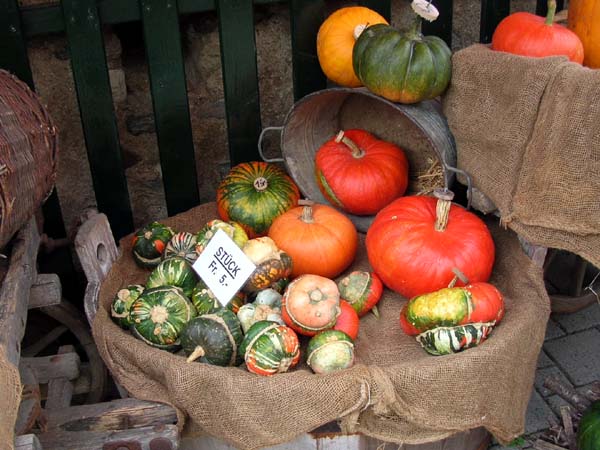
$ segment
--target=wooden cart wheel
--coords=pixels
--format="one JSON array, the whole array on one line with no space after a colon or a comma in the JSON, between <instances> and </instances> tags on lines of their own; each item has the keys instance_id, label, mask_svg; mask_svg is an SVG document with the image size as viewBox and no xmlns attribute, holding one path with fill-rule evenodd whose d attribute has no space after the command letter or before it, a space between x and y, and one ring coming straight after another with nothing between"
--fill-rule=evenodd
<instances>
[{"instance_id":1,"label":"wooden cart wheel","mask_svg":"<svg viewBox=\"0 0 600 450\"><path fill-rule=\"evenodd\" d=\"M90 332L87 324L81 312L71 304L63 300L60 304L38 308L39 311L57 321L59 325L55 327L38 341L23 350L23 356L34 356L55 341L61 336L67 332L72 333L78 341L86 356L89 362L90 372L90 389L86 396L85 403L90 404L97 403L103 400L105 393L105 388L107 381L107 370L99 354Z\"/></svg>"}]
</instances>

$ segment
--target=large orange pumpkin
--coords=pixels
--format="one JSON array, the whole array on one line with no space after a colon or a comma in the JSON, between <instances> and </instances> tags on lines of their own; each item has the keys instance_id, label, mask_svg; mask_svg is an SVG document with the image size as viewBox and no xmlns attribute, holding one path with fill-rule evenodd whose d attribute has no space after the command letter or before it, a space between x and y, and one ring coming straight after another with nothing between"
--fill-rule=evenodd
<instances>
[{"instance_id":1,"label":"large orange pumpkin","mask_svg":"<svg viewBox=\"0 0 600 450\"><path fill-rule=\"evenodd\" d=\"M332 81L342 86L351 87L357 87L363 85L355 74L352 63L352 56L354 43L360 33L367 25L380 24L388 24L385 18L369 8L358 6L339 8L322 23L317 35L317 56L322 69L326 76Z\"/></svg>"},{"instance_id":2,"label":"large orange pumpkin","mask_svg":"<svg viewBox=\"0 0 600 450\"><path fill-rule=\"evenodd\" d=\"M276 243L277 247L288 254L292 259L292 278L304 274L314 274L329 278L334 278L347 268L353 261L356 254L358 242L358 234L354 225L346 216L332 207L301 200L304 206L293 208L277 217L273 222L269 230L269 237Z\"/></svg>"},{"instance_id":3,"label":"large orange pumpkin","mask_svg":"<svg viewBox=\"0 0 600 450\"><path fill-rule=\"evenodd\" d=\"M491 274L495 256L495 246L486 224L474 214L457 205L451 203L452 196L450 191L436 191L439 199L423 196L408 196L397 199L378 213L367 232L366 247L369 261L374 270L386 286L407 298L435 291L448 286L455 276L454 270L458 269L472 282L487 281Z\"/></svg>"},{"instance_id":4,"label":"large orange pumpkin","mask_svg":"<svg viewBox=\"0 0 600 450\"><path fill-rule=\"evenodd\" d=\"M584 48L584 57L583 64L591 68L600 68L600 1L596 0L570 0L568 8L568 28L574 32L581 40Z\"/></svg>"}]
</instances>

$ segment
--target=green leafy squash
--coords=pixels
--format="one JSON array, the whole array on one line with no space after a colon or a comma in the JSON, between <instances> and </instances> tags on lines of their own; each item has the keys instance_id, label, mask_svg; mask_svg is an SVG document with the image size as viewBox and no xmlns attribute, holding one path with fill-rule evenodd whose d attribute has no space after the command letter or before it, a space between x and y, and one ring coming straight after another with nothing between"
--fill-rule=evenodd
<instances>
[{"instance_id":1,"label":"green leafy squash","mask_svg":"<svg viewBox=\"0 0 600 450\"><path fill-rule=\"evenodd\" d=\"M577 435L577 448L580 450L600 450L600 401L595 401L583 414L579 423Z\"/></svg>"},{"instance_id":2,"label":"green leafy squash","mask_svg":"<svg viewBox=\"0 0 600 450\"><path fill-rule=\"evenodd\" d=\"M135 261L140 267L149 268L155 267L160 263L162 255L165 250L167 244L174 235L174 231L169 227L157 222L153 222L138 230L133 237L132 248L132 255Z\"/></svg>"},{"instance_id":3,"label":"green leafy squash","mask_svg":"<svg viewBox=\"0 0 600 450\"><path fill-rule=\"evenodd\" d=\"M187 362L197 361L220 366L237 366L243 361L239 349L243 336L239 321L234 313L227 309L221 309L213 313L202 315L191 320L182 332L180 339L182 347L188 357Z\"/></svg>"},{"instance_id":4,"label":"green leafy squash","mask_svg":"<svg viewBox=\"0 0 600 450\"><path fill-rule=\"evenodd\" d=\"M287 371L298 363L300 356L300 349L298 337L292 329L286 326L270 321L265 320L256 322L250 327L245 336L240 347L240 351L244 357L247 368L250 372L265 376L269 376Z\"/></svg>"},{"instance_id":5,"label":"green leafy squash","mask_svg":"<svg viewBox=\"0 0 600 450\"><path fill-rule=\"evenodd\" d=\"M152 288L160 286L173 286L180 287L185 295L190 298L193 290L198 280L198 276L192 267L185 259L178 257L172 257L161 262L151 273L146 284L146 288Z\"/></svg>"},{"instance_id":6,"label":"green leafy squash","mask_svg":"<svg viewBox=\"0 0 600 450\"><path fill-rule=\"evenodd\" d=\"M161 286L154 288L147 288L133 303L130 310L130 317L132 334L149 345L174 352L179 346L179 335L187 323L198 313L179 287L171 286Z\"/></svg>"},{"instance_id":7,"label":"green leafy squash","mask_svg":"<svg viewBox=\"0 0 600 450\"><path fill-rule=\"evenodd\" d=\"M358 38L353 49L353 65L356 75L369 90L391 101L409 104L436 97L445 91L451 78L451 51L445 42L437 36L423 36L420 31L420 17L417 17L414 25L408 32L401 32L388 25L376 24L365 29Z\"/></svg>"},{"instance_id":8,"label":"green leafy squash","mask_svg":"<svg viewBox=\"0 0 600 450\"><path fill-rule=\"evenodd\" d=\"M416 340L420 343L427 353L436 356L456 353L469 348L475 347L487 339L493 328L494 323L472 323L470 324L448 327L438 327L424 332L416 336Z\"/></svg>"},{"instance_id":9,"label":"green leafy squash","mask_svg":"<svg viewBox=\"0 0 600 450\"><path fill-rule=\"evenodd\" d=\"M114 322L124 329L129 329L132 324L130 317L130 312L131 306L135 300L137 300L144 290L144 286L140 285L131 285L119 290L115 296L111 304L111 317Z\"/></svg>"},{"instance_id":10,"label":"green leafy squash","mask_svg":"<svg viewBox=\"0 0 600 450\"><path fill-rule=\"evenodd\" d=\"M173 257L180 257L192 264L195 262L199 255L197 251L197 242L196 237L194 234L187 232L179 232L174 235L168 243L163 254L163 260Z\"/></svg>"}]
</instances>

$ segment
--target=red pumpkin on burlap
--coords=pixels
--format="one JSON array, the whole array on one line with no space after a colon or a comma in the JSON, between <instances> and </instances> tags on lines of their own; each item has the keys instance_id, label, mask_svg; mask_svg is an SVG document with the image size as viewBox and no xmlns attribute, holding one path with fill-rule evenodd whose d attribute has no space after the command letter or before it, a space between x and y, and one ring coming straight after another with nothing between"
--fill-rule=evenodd
<instances>
[{"instance_id":1,"label":"red pumpkin on burlap","mask_svg":"<svg viewBox=\"0 0 600 450\"><path fill-rule=\"evenodd\" d=\"M448 286L455 276L454 270L459 269L470 282L487 281L491 275L495 254L495 247L489 231L484 222L474 214L457 205L451 203L453 193L438 189L435 193L438 198L422 196L410 196L399 198L378 213L367 233L366 246L369 261L374 270L386 286L407 298L437 290Z\"/></svg>"},{"instance_id":2,"label":"red pumpkin on burlap","mask_svg":"<svg viewBox=\"0 0 600 450\"><path fill-rule=\"evenodd\" d=\"M548 4L548 11L545 18L526 12L517 12L508 16L501 21L493 33L491 49L524 56L541 57L562 55L566 56L572 61L581 64L584 59L584 48L580 38L574 32L559 24L554 23L554 18L556 7L556 1L550 0Z\"/></svg>"},{"instance_id":3,"label":"red pumpkin on burlap","mask_svg":"<svg viewBox=\"0 0 600 450\"><path fill-rule=\"evenodd\" d=\"M369 132L358 129L340 131L336 137L331 139L321 146L315 156L315 168L317 183L321 191L330 203L350 213L358 215L373 215L396 198L404 194L408 185L408 161L402 149L392 143L378 139Z\"/></svg>"}]
</instances>

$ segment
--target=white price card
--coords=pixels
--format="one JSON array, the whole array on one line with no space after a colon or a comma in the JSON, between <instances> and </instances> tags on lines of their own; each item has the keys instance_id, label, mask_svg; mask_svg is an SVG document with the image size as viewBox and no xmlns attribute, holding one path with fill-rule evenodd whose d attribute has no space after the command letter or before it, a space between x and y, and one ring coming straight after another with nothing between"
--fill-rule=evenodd
<instances>
[{"instance_id":1,"label":"white price card","mask_svg":"<svg viewBox=\"0 0 600 450\"><path fill-rule=\"evenodd\" d=\"M223 306L227 305L232 298L240 289L256 268L254 264L243 252L238 246L224 231L219 229L210 240L198 258L193 265L194 269Z\"/></svg>"}]
</instances>

